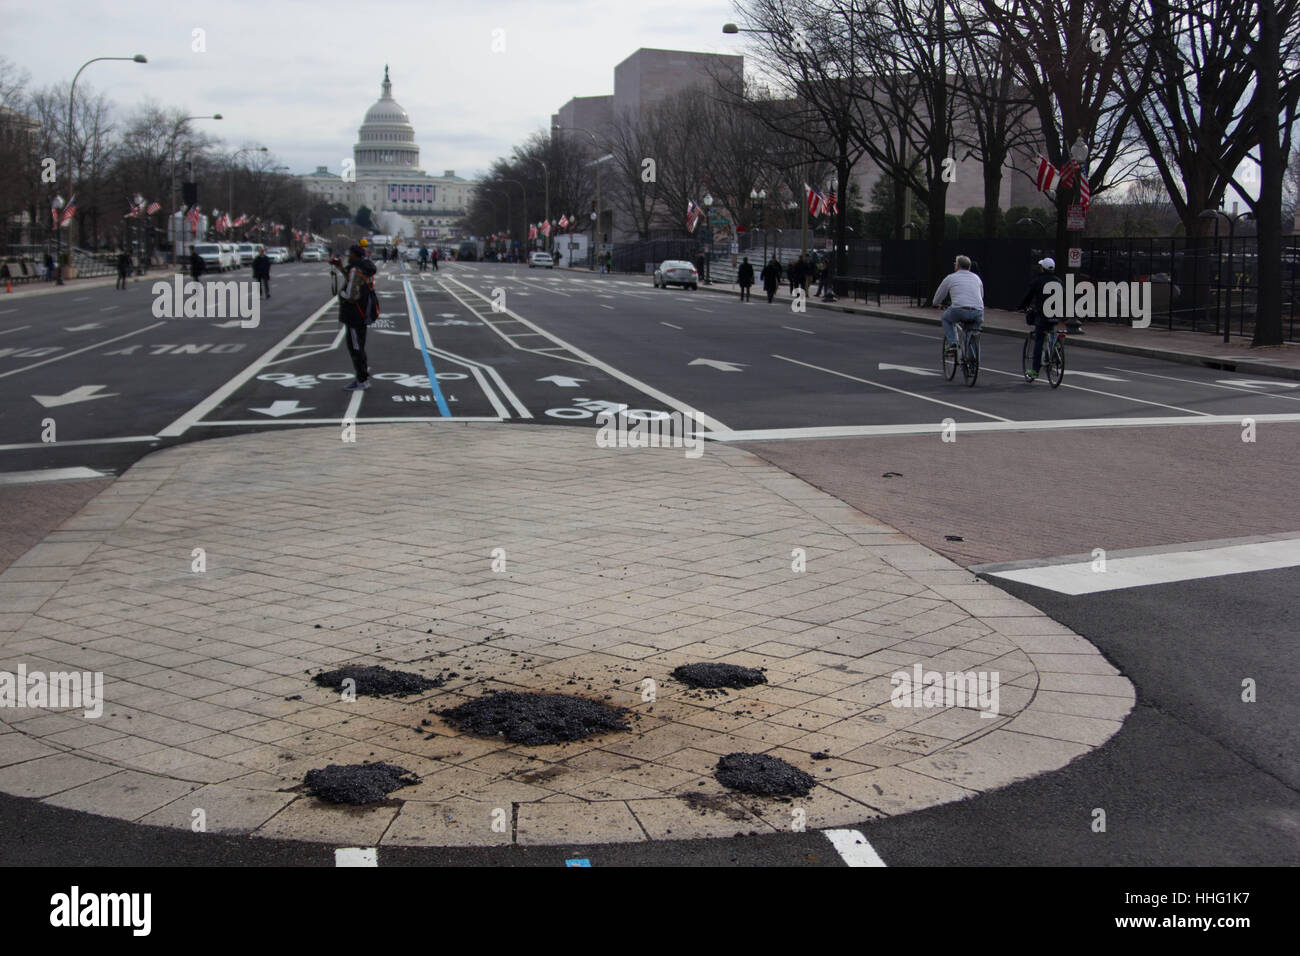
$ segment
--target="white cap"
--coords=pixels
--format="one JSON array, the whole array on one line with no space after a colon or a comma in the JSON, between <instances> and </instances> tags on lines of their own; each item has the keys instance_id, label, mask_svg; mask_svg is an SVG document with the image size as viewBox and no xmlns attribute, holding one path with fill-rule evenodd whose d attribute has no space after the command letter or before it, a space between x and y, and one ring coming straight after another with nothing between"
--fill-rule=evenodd
<instances>
[{"instance_id":1,"label":"white cap","mask_svg":"<svg viewBox=\"0 0 1300 956\"><path fill-rule=\"evenodd\" d=\"M1049 256L1038 261L1038 265L1046 270L1051 271L1055 269L1055 260Z\"/></svg>"}]
</instances>

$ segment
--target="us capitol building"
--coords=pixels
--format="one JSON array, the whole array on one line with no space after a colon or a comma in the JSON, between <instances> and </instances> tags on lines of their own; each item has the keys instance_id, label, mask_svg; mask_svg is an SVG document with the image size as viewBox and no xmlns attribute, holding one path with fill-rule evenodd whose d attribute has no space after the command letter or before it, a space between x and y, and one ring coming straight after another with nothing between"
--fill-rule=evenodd
<instances>
[{"instance_id":1,"label":"us capitol building","mask_svg":"<svg viewBox=\"0 0 1300 956\"><path fill-rule=\"evenodd\" d=\"M419 168L419 148L415 142L415 131L406 111L393 99L386 65L380 99L366 111L354 149L355 182L345 182L341 174L319 165L314 173L299 177L308 191L325 201L345 204L353 218L363 204L372 211L372 222L379 232L416 238L443 239L455 237L455 225L466 213L474 183L456 176L452 169L439 176L430 176Z\"/></svg>"}]
</instances>

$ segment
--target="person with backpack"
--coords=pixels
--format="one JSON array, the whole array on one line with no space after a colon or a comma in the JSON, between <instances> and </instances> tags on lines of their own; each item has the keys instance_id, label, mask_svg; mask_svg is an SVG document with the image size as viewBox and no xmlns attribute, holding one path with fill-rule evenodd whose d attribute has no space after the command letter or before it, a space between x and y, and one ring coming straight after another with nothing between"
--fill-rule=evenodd
<instances>
[{"instance_id":1,"label":"person with backpack","mask_svg":"<svg viewBox=\"0 0 1300 956\"><path fill-rule=\"evenodd\" d=\"M378 316L378 300L373 285L376 267L372 261L365 257L364 250L357 244L348 249L348 261L345 267L337 257L331 259L331 265L344 275L344 287L339 293L339 320L347 331L345 342L355 370L355 380L344 387L345 390L366 390L370 388L368 362L365 349L367 328Z\"/></svg>"},{"instance_id":2,"label":"person with backpack","mask_svg":"<svg viewBox=\"0 0 1300 956\"><path fill-rule=\"evenodd\" d=\"M737 282L740 288L740 301L750 301L750 290L754 282L754 270L747 257L744 257L737 271Z\"/></svg>"}]
</instances>

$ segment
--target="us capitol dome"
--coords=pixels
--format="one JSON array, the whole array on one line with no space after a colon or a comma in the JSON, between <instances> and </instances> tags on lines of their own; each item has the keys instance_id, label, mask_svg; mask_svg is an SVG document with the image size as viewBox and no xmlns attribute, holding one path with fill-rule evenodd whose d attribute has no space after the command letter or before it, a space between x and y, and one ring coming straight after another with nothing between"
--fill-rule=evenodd
<instances>
[{"instance_id":1,"label":"us capitol dome","mask_svg":"<svg viewBox=\"0 0 1300 956\"><path fill-rule=\"evenodd\" d=\"M447 169L442 176L430 176L419 167L419 152L414 127L407 112L393 97L389 69L385 64L380 98L365 112L353 149L352 168L347 170L341 160L336 167L318 166L314 173L300 177L305 187L324 202L345 204L353 218L363 204L371 210L373 223L377 231L420 239L449 239L457 236L455 225L466 213L473 184Z\"/></svg>"}]
</instances>

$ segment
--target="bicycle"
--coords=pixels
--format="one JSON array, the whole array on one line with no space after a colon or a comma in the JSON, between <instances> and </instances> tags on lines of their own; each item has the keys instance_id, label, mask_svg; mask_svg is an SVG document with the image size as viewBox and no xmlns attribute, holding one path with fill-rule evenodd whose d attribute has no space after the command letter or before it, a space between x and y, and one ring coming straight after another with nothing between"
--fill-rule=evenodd
<instances>
[{"instance_id":1,"label":"bicycle","mask_svg":"<svg viewBox=\"0 0 1300 956\"><path fill-rule=\"evenodd\" d=\"M1052 388L1058 388L1063 379L1065 368L1064 342L1067 332L1054 327L1046 332L1044 343L1044 355L1047 377ZM1032 383L1036 378L1032 372L1035 331L1030 329L1022 351L1022 368L1026 381Z\"/></svg>"},{"instance_id":2,"label":"bicycle","mask_svg":"<svg viewBox=\"0 0 1300 956\"><path fill-rule=\"evenodd\" d=\"M943 349L942 358L943 372L946 379L950 381L954 379L958 366L962 369L965 384L968 388L974 385L978 377L980 365L980 342L981 330L979 326L969 327L967 321L959 321L954 324L957 341L956 349L951 351L945 339L942 343Z\"/></svg>"}]
</instances>

